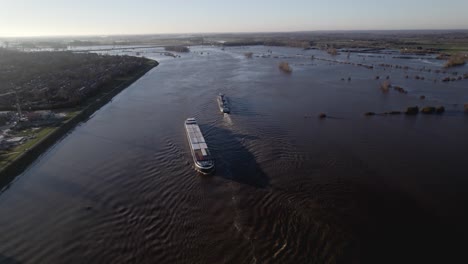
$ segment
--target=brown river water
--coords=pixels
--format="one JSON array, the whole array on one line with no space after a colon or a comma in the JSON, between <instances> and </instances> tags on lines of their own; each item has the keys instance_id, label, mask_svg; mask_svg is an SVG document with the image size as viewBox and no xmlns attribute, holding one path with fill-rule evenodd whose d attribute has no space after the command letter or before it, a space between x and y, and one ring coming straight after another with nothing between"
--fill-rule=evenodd
<instances>
[{"instance_id":1,"label":"brown river water","mask_svg":"<svg viewBox=\"0 0 468 264\"><path fill-rule=\"evenodd\" d=\"M192 52L175 59L155 53L158 49L141 49L142 55L158 60L161 64L125 90L45 153L23 173L2 187L0 194L0 263L339 263L448 263L466 256L462 253L468 240L468 115L463 113L463 104L468 103L468 80L446 83L440 81L446 74L436 73L443 63L427 56L404 59L393 58L395 54L343 54L334 58L320 51L287 48L249 47L225 48L193 47ZM196 117L216 162L216 174L209 176L201 176L194 170L182 122L189 117ZM442 115L397 115L365 117L363 113L402 110L414 105L444 105L447 111ZM411 66L408 70L377 66L373 69L321 60L310 60L311 55L320 58L376 65L383 63ZM232 114L223 116L218 109L215 96L221 91L230 99ZM388 74L393 84L403 86L409 94L392 91L384 95L379 86ZM291 75L279 72L279 61L288 61L294 70ZM105 51L111 53L134 55L136 51ZM254 58L248 60L243 54L248 51L254 52ZM467 74L468 67L449 70ZM330 117L323 120L316 117L323 111ZM426 80L415 80L414 75L424 76Z\"/></svg>"}]
</instances>

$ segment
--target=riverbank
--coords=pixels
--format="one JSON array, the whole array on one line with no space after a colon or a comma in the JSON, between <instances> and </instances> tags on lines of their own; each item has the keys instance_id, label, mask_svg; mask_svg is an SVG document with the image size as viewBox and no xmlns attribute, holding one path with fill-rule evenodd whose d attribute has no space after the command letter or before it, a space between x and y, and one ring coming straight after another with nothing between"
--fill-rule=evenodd
<instances>
[{"instance_id":1,"label":"riverbank","mask_svg":"<svg viewBox=\"0 0 468 264\"><path fill-rule=\"evenodd\" d=\"M69 117L58 126L54 127L45 127L36 132L35 138L28 141L14 148L11 152L9 156L0 163L0 190L15 177L22 172L43 153L47 150L77 125L86 119L103 106L108 103L111 99L155 67L158 66L158 62L153 60L148 59L147 63L139 70L135 73L117 78L110 83L104 90L105 92L90 98L79 107L73 109L69 109Z\"/></svg>"}]
</instances>

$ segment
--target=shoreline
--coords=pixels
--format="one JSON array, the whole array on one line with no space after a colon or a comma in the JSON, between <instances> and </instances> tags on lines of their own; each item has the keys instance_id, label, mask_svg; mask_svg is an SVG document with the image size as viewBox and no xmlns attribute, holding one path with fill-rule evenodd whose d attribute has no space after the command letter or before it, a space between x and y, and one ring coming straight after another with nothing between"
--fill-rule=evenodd
<instances>
[{"instance_id":1,"label":"shoreline","mask_svg":"<svg viewBox=\"0 0 468 264\"><path fill-rule=\"evenodd\" d=\"M129 76L125 76L128 80L123 81L110 90L99 95L88 99L84 106L80 107L77 114L64 122L59 127L54 127L52 131L39 140L33 145L0 169L0 192L8 188L7 186L20 174L26 170L29 165L30 165L55 144L65 137L69 132L82 122L88 119L93 114L113 99L117 95L142 77L151 70L159 65L157 61L149 59L147 65L139 71Z\"/></svg>"}]
</instances>

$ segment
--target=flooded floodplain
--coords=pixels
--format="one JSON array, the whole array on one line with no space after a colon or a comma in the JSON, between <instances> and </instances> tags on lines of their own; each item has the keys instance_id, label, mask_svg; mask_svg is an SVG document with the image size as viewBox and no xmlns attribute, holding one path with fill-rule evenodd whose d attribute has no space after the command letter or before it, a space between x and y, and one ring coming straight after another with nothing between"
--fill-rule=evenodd
<instances>
[{"instance_id":1,"label":"flooded floodplain","mask_svg":"<svg viewBox=\"0 0 468 264\"><path fill-rule=\"evenodd\" d=\"M431 55L402 57L397 52L387 51L375 54L352 52L332 56L323 51L260 46L227 48L209 47L193 47L178 58L164 56L162 48L142 48L134 50L109 50L102 53L146 56L160 61L159 65L116 97L43 155L23 173L3 187L0 197L0 263L122 263L387 263L443 261L460 258L467 242L468 166L468 114L464 114L464 104L468 104L468 79L463 79L468 67L444 69L443 62ZM209 176L198 175L194 169L184 129L184 119L195 116L216 161L216 174ZM443 114L415 115L395 114L411 106L445 106ZM215 98L220 91L230 99L231 115L221 115ZM402 87L406 93L391 88L386 93L381 87L387 79L393 87ZM288 62L293 71L289 74L279 71L278 64ZM326 114L327 118L317 118L320 113ZM377 115L366 116L367 111Z\"/></svg>"}]
</instances>

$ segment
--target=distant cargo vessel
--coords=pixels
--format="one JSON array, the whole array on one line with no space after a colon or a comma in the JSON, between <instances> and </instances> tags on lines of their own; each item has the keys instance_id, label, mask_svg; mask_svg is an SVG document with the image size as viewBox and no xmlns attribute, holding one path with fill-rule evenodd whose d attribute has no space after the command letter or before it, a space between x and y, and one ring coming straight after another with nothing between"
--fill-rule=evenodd
<instances>
[{"instance_id":1,"label":"distant cargo vessel","mask_svg":"<svg viewBox=\"0 0 468 264\"><path fill-rule=\"evenodd\" d=\"M230 112L230 108L229 108L227 99L225 95L220 93L217 98L218 103L220 111L223 113L225 113L229 114Z\"/></svg>"},{"instance_id":2,"label":"distant cargo vessel","mask_svg":"<svg viewBox=\"0 0 468 264\"><path fill-rule=\"evenodd\" d=\"M213 158L210 153L207 145L198 125L194 118L188 118L185 122L185 126L187 137L191 150L193 159L195 166L200 172L205 173L209 173L215 168L215 163Z\"/></svg>"}]
</instances>

